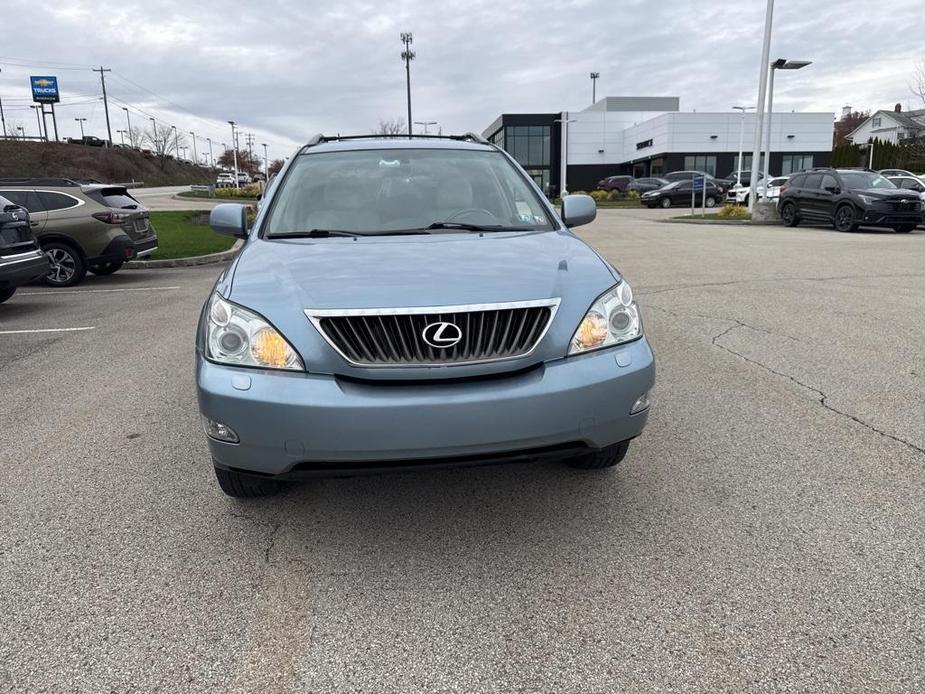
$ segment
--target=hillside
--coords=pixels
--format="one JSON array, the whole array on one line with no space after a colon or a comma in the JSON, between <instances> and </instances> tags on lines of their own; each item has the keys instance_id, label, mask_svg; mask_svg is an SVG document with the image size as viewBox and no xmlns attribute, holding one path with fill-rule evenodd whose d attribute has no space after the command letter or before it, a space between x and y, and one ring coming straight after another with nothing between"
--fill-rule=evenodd
<instances>
[{"instance_id":1,"label":"hillside","mask_svg":"<svg viewBox=\"0 0 925 694\"><path fill-rule=\"evenodd\" d=\"M214 180L214 174L207 168L167 159L162 169L160 160L132 150L117 148L109 149L53 142L47 143L0 140L0 177L37 176L91 178L106 182L142 181L147 186L208 183Z\"/></svg>"}]
</instances>

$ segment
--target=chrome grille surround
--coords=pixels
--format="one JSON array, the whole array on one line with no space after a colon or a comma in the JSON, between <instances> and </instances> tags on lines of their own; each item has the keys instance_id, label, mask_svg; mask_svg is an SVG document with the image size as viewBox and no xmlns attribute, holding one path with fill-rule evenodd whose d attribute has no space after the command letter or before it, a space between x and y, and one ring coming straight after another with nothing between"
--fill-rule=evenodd
<instances>
[{"instance_id":1,"label":"chrome grille surround","mask_svg":"<svg viewBox=\"0 0 925 694\"><path fill-rule=\"evenodd\" d=\"M305 309L304 313L332 349L353 366L376 368L438 367L496 362L526 357L534 352L550 328L560 305L559 297L539 300L495 303L395 308L339 309ZM442 321L452 322L460 328L462 336L458 344L442 349L427 345L421 334L428 324Z\"/></svg>"}]
</instances>

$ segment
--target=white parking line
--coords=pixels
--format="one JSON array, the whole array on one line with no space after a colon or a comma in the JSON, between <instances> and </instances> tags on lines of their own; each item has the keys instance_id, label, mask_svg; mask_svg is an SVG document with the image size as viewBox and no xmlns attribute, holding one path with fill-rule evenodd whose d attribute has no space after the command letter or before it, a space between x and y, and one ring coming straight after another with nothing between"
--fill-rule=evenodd
<instances>
[{"instance_id":1,"label":"white parking line","mask_svg":"<svg viewBox=\"0 0 925 694\"><path fill-rule=\"evenodd\" d=\"M88 326L84 327L62 328L36 329L12 330L0 331L0 335L22 334L37 333L73 332L93 330L96 326Z\"/></svg>"},{"instance_id":2,"label":"white parking line","mask_svg":"<svg viewBox=\"0 0 925 694\"><path fill-rule=\"evenodd\" d=\"M55 290L32 292L20 292L16 295L23 296L64 294L69 293L99 293L122 292L152 291L181 289L182 286L168 286L164 287L135 287L125 288L95 289Z\"/></svg>"}]
</instances>

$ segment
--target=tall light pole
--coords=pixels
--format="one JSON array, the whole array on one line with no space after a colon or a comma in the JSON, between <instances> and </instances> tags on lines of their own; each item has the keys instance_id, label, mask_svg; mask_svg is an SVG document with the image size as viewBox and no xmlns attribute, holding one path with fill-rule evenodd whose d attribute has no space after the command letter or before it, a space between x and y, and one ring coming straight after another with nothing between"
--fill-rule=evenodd
<instances>
[{"instance_id":1,"label":"tall light pole","mask_svg":"<svg viewBox=\"0 0 925 694\"><path fill-rule=\"evenodd\" d=\"M207 140L209 147L209 163L210 167L214 168L214 161L211 138L207 138Z\"/></svg>"},{"instance_id":2,"label":"tall light pole","mask_svg":"<svg viewBox=\"0 0 925 694\"><path fill-rule=\"evenodd\" d=\"M149 119L152 123L152 131L153 133L152 138L156 155L161 153L158 150L158 143L159 141L156 121L154 117L150 117Z\"/></svg>"},{"instance_id":3,"label":"tall light pole","mask_svg":"<svg viewBox=\"0 0 925 694\"><path fill-rule=\"evenodd\" d=\"M7 135L6 127L2 104L2 98L0 98L0 124L2 124L2 131L4 139ZM2 69L0 69L0 72L2 72Z\"/></svg>"},{"instance_id":4,"label":"tall light pole","mask_svg":"<svg viewBox=\"0 0 925 694\"><path fill-rule=\"evenodd\" d=\"M596 82L600 76L600 72L590 72L590 78L592 82L592 106L596 101Z\"/></svg>"},{"instance_id":5,"label":"tall light pole","mask_svg":"<svg viewBox=\"0 0 925 694\"><path fill-rule=\"evenodd\" d=\"M194 163L198 166L199 164L198 156L196 146L196 134L192 131L188 131L192 138L192 147Z\"/></svg>"},{"instance_id":6,"label":"tall light pole","mask_svg":"<svg viewBox=\"0 0 925 694\"><path fill-rule=\"evenodd\" d=\"M269 179L268 160L268 156L267 143L261 143L264 150L265 175L267 179Z\"/></svg>"},{"instance_id":7,"label":"tall light pole","mask_svg":"<svg viewBox=\"0 0 925 694\"><path fill-rule=\"evenodd\" d=\"M80 127L81 137L83 139L85 135L84 132L84 128L83 123L88 119L86 118L75 118L74 120L78 122Z\"/></svg>"},{"instance_id":8,"label":"tall light pole","mask_svg":"<svg viewBox=\"0 0 925 694\"><path fill-rule=\"evenodd\" d=\"M237 146L236 124L234 121L229 120L228 123L230 124L232 132L232 146L234 161L235 187L239 189L240 185L238 178Z\"/></svg>"},{"instance_id":9,"label":"tall light pole","mask_svg":"<svg viewBox=\"0 0 925 694\"><path fill-rule=\"evenodd\" d=\"M757 179L760 160L765 103L771 35L773 20L773 14L774 0L767 0L759 79L758 98L756 104L756 124L754 136L752 164L750 174L750 191L757 191ZM749 194L749 212L753 211L756 197L755 195Z\"/></svg>"},{"instance_id":10,"label":"tall light pole","mask_svg":"<svg viewBox=\"0 0 925 694\"><path fill-rule=\"evenodd\" d=\"M741 187L741 179L742 163L744 143L744 115L747 110L754 110L755 106L733 106L732 109L740 111L741 116L740 119L740 137L736 178L736 185Z\"/></svg>"},{"instance_id":11,"label":"tall light pole","mask_svg":"<svg viewBox=\"0 0 925 694\"><path fill-rule=\"evenodd\" d=\"M124 147L125 142L124 135L126 131L119 128L116 132L121 135L120 136L120 142L123 147Z\"/></svg>"},{"instance_id":12,"label":"tall light pole","mask_svg":"<svg viewBox=\"0 0 925 694\"><path fill-rule=\"evenodd\" d=\"M122 107L122 110L125 111L127 122L127 131L129 135L129 141L132 148L136 147L135 146L134 136L131 127L129 109L126 107Z\"/></svg>"},{"instance_id":13,"label":"tall light pole","mask_svg":"<svg viewBox=\"0 0 925 694\"><path fill-rule=\"evenodd\" d=\"M559 119L555 119L554 122L562 124L562 141L563 145L562 150L560 172L561 170L561 182L559 194L560 198L568 192L567 187L568 144L568 123L575 122L577 119L569 119L567 111L561 115L565 116Z\"/></svg>"},{"instance_id":14,"label":"tall light pole","mask_svg":"<svg viewBox=\"0 0 925 694\"><path fill-rule=\"evenodd\" d=\"M401 32L400 37L405 47L401 54L401 56L405 63L406 71L407 107L408 137L412 138L412 115L411 102L410 79L410 61L414 59L416 54L410 49L413 39L411 32Z\"/></svg>"},{"instance_id":15,"label":"tall light pole","mask_svg":"<svg viewBox=\"0 0 925 694\"><path fill-rule=\"evenodd\" d=\"M438 124L438 121L414 121L415 125L419 125L423 126L423 134L428 134L428 126Z\"/></svg>"},{"instance_id":16,"label":"tall light pole","mask_svg":"<svg viewBox=\"0 0 925 694\"><path fill-rule=\"evenodd\" d=\"M179 147L178 134L176 126L172 124L171 129L174 134L174 146L177 154L179 157ZM167 153L166 150L166 141L165 144L165 153Z\"/></svg>"},{"instance_id":17,"label":"tall light pole","mask_svg":"<svg viewBox=\"0 0 925 694\"><path fill-rule=\"evenodd\" d=\"M766 128L765 155L763 173L765 184L765 196L767 193L767 184L769 173L769 161L771 153L771 126L773 102L774 80L776 70L798 70L811 64L811 61L790 61L786 59L780 58L770 63L770 70L768 92L768 100Z\"/></svg>"}]
</instances>

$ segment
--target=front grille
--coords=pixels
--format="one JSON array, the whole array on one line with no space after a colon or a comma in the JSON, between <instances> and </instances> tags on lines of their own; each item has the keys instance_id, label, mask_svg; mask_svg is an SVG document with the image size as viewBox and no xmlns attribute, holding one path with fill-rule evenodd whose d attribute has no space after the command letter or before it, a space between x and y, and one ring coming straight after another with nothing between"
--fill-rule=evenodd
<instances>
[{"instance_id":1,"label":"front grille","mask_svg":"<svg viewBox=\"0 0 925 694\"><path fill-rule=\"evenodd\" d=\"M348 310L305 310L306 314L329 344L353 365L378 367L454 365L510 359L525 356L533 351L547 330L558 307L559 299L484 305L396 309Z\"/></svg>"}]
</instances>

